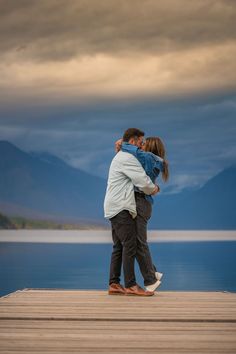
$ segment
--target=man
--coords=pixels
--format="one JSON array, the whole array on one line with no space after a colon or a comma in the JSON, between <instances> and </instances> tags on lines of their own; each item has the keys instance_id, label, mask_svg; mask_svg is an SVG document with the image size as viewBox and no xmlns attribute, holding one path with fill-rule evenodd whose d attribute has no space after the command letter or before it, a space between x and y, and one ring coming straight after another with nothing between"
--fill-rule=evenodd
<instances>
[{"instance_id":1,"label":"man","mask_svg":"<svg viewBox=\"0 0 236 354\"><path fill-rule=\"evenodd\" d=\"M113 159L109 170L108 183L104 203L105 217L111 221L113 244L113 250L111 258L109 285L109 294L122 294L144 296L150 296L155 293L152 291L144 291L136 282L134 268L134 264L137 247L136 230L136 224L135 219L137 215L136 205L134 191L134 185L146 194L150 195L154 195L159 191L159 187L152 183L151 179L147 176L139 161L135 157L128 153L119 151ZM138 147L142 146L144 134L141 130L134 128L130 128L124 133L123 140ZM125 289L120 285L120 278L121 262L123 262Z\"/></svg>"}]
</instances>

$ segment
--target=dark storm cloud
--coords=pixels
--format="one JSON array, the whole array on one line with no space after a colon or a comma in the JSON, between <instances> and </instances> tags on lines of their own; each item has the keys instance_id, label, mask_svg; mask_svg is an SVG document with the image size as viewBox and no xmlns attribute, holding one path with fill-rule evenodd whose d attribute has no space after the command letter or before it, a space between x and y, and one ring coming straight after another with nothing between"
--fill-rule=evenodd
<instances>
[{"instance_id":1,"label":"dark storm cloud","mask_svg":"<svg viewBox=\"0 0 236 354\"><path fill-rule=\"evenodd\" d=\"M0 50L2 54L13 51L18 55L37 60L63 60L79 56L92 55L99 53L123 54L132 52L153 53L160 53L213 44L234 40L236 35L236 7L234 1L200 0L196 1L182 0L123 0L119 1L103 0L66 0L42 0L38 1L10 0L1 0L0 5Z\"/></svg>"},{"instance_id":2,"label":"dark storm cloud","mask_svg":"<svg viewBox=\"0 0 236 354\"><path fill-rule=\"evenodd\" d=\"M58 102L88 104L98 99L137 98L194 95L204 92L232 90L236 88L236 66L235 62L236 50L235 32L236 12L235 2L230 1L200 0L195 2L187 0L145 0L123 0L119 1L111 0L76 0L7 1L1 0L0 8L0 104L10 106L12 98L15 103L41 101L45 106L49 101L53 105Z\"/></svg>"},{"instance_id":3,"label":"dark storm cloud","mask_svg":"<svg viewBox=\"0 0 236 354\"><path fill-rule=\"evenodd\" d=\"M34 0L0 0L0 139L8 140L27 151L43 149L59 156L75 166L105 177L113 154L113 142L130 126L136 126L144 130L147 135L160 135L166 144L171 167L171 188L176 191L189 186L199 186L215 174L235 161L236 157L235 141L236 129L235 119L236 109L236 43L235 39L236 9L235 1L200 0L196 1L182 0L100 0Z\"/></svg>"}]
</instances>

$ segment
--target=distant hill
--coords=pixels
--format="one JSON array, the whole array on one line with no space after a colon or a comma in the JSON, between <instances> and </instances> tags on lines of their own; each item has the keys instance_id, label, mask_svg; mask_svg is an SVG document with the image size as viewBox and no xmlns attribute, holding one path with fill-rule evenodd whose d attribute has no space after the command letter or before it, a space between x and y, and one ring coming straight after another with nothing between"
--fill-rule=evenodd
<instances>
[{"instance_id":1,"label":"distant hill","mask_svg":"<svg viewBox=\"0 0 236 354\"><path fill-rule=\"evenodd\" d=\"M7 141L0 141L0 211L8 215L27 217L34 219L53 220L60 222L76 222L81 224L109 225L103 216L103 203L107 181L72 167L58 157L48 153L28 152L23 151ZM214 176L200 189L193 191L184 191L177 194L161 194L155 197L152 217L148 228L157 229L220 229L225 230L236 229L236 190L235 186L236 176L236 164Z\"/></svg>"},{"instance_id":2,"label":"distant hill","mask_svg":"<svg viewBox=\"0 0 236 354\"><path fill-rule=\"evenodd\" d=\"M25 229L32 230L36 229L43 230L41 229L66 230L79 230L104 229L104 226L98 224L94 224L90 223L89 224L75 223L71 223L59 222L47 220L35 219L36 220L23 217L9 217L5 215L1 214L0 215L0 229Z\"/></svg>"},{"instance_id":3,"label":"distant hill","mask_svg":"<svg viewBox=\"0 0 236 354\"><path fill-rule=\"evenodd\" d=\"M15 226L10 219L6 216L0 213L0 229L15 229Z\"/></svg>"},{"instance_id":4,"label":"distant hill","mask_svg":"<svg viewBox=\"0 0 236 354\"><path fill-rule=\"evenodd\" d=\"M153 216L149 226L153 228L170 229L220 229L225 230L236 229L236 206L235 202L236 198L236 190L235 186L236 176L236 165L232 165L212 178L201 188L192 192L182 192L178 194L166 195L160 195L155 198L155 204L153 210Z\"/></svg>"},{"instance_id":5,"label":"distant hill","mask_svg":"<svg viewBox=\"0 0 236 354\"><path fill-rule=\"evenodd\" d=\"M46 156L37 156L37 153L28 153L23 151L7 141L0 141L0 205L5 205L9 214L9 205L14 209L19 211L18 215L25 216L31 211L35 217L39 216L44 218L46 216L54 218L67 218L85 223L92 220L95 221L104 222L103 215L103 203L106 185L106 181L101 178L93 176L85 172L70 166L55 156L49 154Z\"/></svg>"}]
</instances>

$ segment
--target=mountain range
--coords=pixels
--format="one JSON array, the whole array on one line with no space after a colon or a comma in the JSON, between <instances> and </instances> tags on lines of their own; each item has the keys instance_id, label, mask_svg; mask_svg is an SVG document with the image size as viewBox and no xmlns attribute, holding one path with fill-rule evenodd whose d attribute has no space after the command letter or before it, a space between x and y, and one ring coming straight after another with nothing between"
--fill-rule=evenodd
<instances>
[{"instance_id":1,"label":"mountain range","mask_svg":"<svg viewBox=\"0 0 236 354\"><path fill-rule=\"evenodd\" d=\"M106 186L106 180L73 167L69 165L58 157L46 152L27 152L23 151L13 144L3 140L0 144L0 212L8 215L21 216L42 219L49 219L63 222L80 222L92 224L107 224L103 217L103 203ZM152 216L149 225L153 229L220 229L225 230L236 229L236 209L235 205L236 195L235 183L236 177L236 164L224 170L212 178L202 187L193 191L183 191L176 194L161 194L155 197Z\"/></svg>"},{"instance_id":2,"label":"mountain range","mask_svg":"<svg viewBox=\"0 0 236 354\"><path fill-rule=\"evenodd\" d=\"M101 203L104 197L106 185L106 181L101 178L93 176L83 171L72 167L57 157L50 154L33 152L29 153L23 151L8 141L0 141L0 210L8 215L17 215L29 217L52 219L63 221L90 222L103 222L103 211Z\"/></svg>"},{"instance_id":3,"label":"mountain range","mask_svg":"<svg viewBox=\"0 0 236 354\"><path fill-rule=\"evenodd\" d=\"M232 230L236 229L236 204L235 206L236 194L235 182L236 180L236 166L235 164L225 169L209 180L205 185L198 189L193 191L183 191L177 194L164 195L156 196L153 209L153 216L150 222L150 227L164 229L178 229L182 230L187 229L198 229L205 230L209 229L216 230Z\"/></svg>"}]
</instances>

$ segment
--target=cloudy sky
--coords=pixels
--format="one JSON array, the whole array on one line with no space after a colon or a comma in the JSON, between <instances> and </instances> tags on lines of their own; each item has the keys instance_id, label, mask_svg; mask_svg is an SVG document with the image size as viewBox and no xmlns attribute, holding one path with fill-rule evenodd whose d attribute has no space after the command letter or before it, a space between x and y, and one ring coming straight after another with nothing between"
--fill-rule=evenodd
<instances>
[{"instance_id":1,"label":"cloudy sky","mask_svg":"<svg viewBox=\"0 0 236 354\"><path fill-rule=\"evenodd\" d=\"M168 190L173 191L200 186L211 177L236 161L236 39L236 3L232 0L201 0L195 1L181 0L46 0L0 0L0 139L8 140L26 151L47 151L61 157L74 166L106 178L110 161L113 155L113 144L126 128L135 126L144 130L147 136L158 135L164 140L171 169L171 177Z\"/></svg>"}]
</instances>

